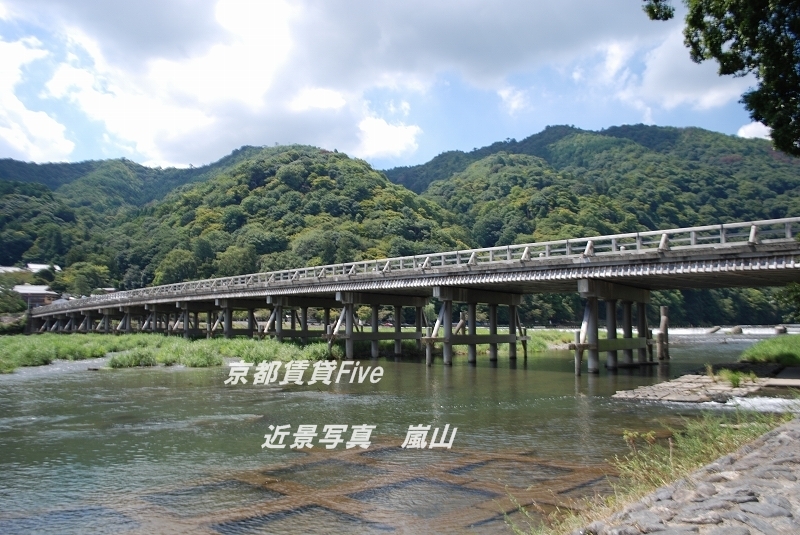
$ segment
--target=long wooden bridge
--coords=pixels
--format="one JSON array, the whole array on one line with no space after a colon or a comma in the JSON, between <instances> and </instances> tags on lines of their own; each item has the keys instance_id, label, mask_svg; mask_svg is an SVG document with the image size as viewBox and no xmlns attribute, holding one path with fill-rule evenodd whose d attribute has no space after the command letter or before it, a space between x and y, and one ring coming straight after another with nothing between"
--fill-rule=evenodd
<instances>
[{"instance_id":1,"label":"long wooden bridge","mask_svg":"<svg viewBox=\"0 0 800 535\"><path fill-rule=\"evenodd\" d=\"M364 261L194 281L119 292L56 303L30 310L29 332L150 332L181 333L187 337L211 336L220 332L227 337L239 335L308 339L345 339L345 358L353 358L354 340L370 340L373 357L378 355L378 340L395 340L395 353L400 354L402 339L414 339L420 344L442 343L444 364L452 364L452 345L467 345L469 362L476 362L476 344L489 344L490 358L497 360L497 344L509 343L509 358L516 358L518 341L526 348L527 335L516 312L524 294L579 292L586 300L584 322L576 348L588 352L588 372L598 372L600 351L607 351L607 368L617 368L617 351L623 351L623 365L634 364L633 351L638 351L638 362L645 362L651 341L645 312L651 290L665 289L780 286L800 280L800 244L795 237L800 229L800 217L581 238ZM394 332L379 332L378 316L379 306L395 306ZM357 332L355 310L359 304L373 307L369 332ZM476 333L476 304L489 305L489 335ZM433 296L441 303L435 325L428 326L421 309ZM608 340L598 340L598 300L606 301ZM401 331L402 307L415 307L415 331ZM497 306L508 306L508 334L498 334ZM323 328L312 328L308 321L308 308L324 309ZM453 328L453 302L468 303L468 315ZM246 310L247 328L234 328L233 312ZM617 339L617 303L622 306L622 338ZM269 319L257 321L255 310L270 310ZM331 322L331 309L340 310L337 321ZM637 337L632 335L635 302Z\"/></svg>"}]
</instances>

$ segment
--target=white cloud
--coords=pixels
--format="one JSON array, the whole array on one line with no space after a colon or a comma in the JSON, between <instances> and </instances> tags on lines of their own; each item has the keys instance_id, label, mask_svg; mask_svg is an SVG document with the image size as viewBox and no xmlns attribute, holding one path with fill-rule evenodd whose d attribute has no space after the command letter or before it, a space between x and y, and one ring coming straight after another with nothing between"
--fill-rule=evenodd
<instances>
[{"instance_id":1,"label":"white cloud","mask_svg":"<svg viewBox=\"0 0 800 535\"><path fill-rule=\"evenodd\" d=\"M610 82L619 76L620 71L626 72L624 68L633 54L635 48L629 43L623 43L616 42L607 44L603 47L605 55L605 60L603 64L600 77L604 82Z\"/></svg>"},{"instance_id":2,"label":"white cloud","mask_svg":"<svg viewBox=\"0 0 800 535\"><path fill-rule=\"evenodd\" d=\"M162 100L138 90L123 77L119 81L114 73L103 73L62 63L46 85L47 95L53 98L63 99L82 110L90 119L104 124L106 130L126 152L134 150L145 157L147 161L158 165L175 163L164 157L159 147L161 142L187 135L209 125L213 121L200 110L189 107L182 107L171 102Z\"/></svg>"},{"instance_id":3,"label":"white cloud","mask_svg":"<svg viewBox=\"0 0 800 535\"><path fill-rule=\"evenodd\" d=\"M69 124L70 135L77 137L82 158L96 150L117 150L134 159L162 163L209 163L242 144L309 143L374 158L408 158L413 154L434 154L453 147L452 139L492 141L486 137L513 123L518 131L501 133L497 139L528 129L529 134L543 127L524 112L536 104L552 122L575 122L575 102L589 103L613 118L636 109L649 123L656 112L682 108L711 109L738 97L746 81L717 77L713 64L697 66L690 62L679 32L680 20L655 24L627 0L539 2L524 0L456 0L385 2L367 0L138 0L132 3L97 0L0 0L0 17L14 17L14 30L42 36L54 65L48 82L31 93L50 100L48 109L69 108L68 118L79 112L104 131L80 132L81 122ZM539 102L547 95L560 104L548 110ZM369 100L383 102L380 108L370 108Z\"/></svg>"},{"instance_id":4,"label":"white cloud","mask_svg":"<svg viewBox=\"0 0 800 535\"><path fill-rule=\"evenodd\" d=\"M736 100L755 81L750 77L737 78L718 75L716 63L712 61L707 61L700 64L693 63L688 56L688 52L683 43L683 38L680 28L676 28L659 46L647 54L644 71L640 78L632 77L618 96L623 100L642 107L657 107L668 110L674 109L680 106L689 106L697 110L707 110L720 107Z\"/></svg>"},{"instance_id":5,"label":"white cloud","mask_svg":"<svg viewBox=\"0 0 800 535\"><path fill-rule=\"evenodd\" d=\"M363 158L399 157L407 153L415 151L418 147L417 138L422 132L421 127L414 125L406 125L402 123L394 124L387 123L384 119L376 117L366 117L360 121L359 125L361 144L353 151L356 156Z\"/></svg>"},{"instance_id":6,"label":"white cloud","mask_svg":"<svg viewBox=\"0 0 800 535\"><path fill-rule=\"evenodd\" d=\"M13 42L0 41L0 139L4 147L16 157L28 160L40 161L47 160L65 160L74 149L74 143L65 138L65 127L44 112L30 110L16 95L17 86L22 80L22 68L30 63L48 56L48 52L41 48L41 43L34 38L28 38Z\"/></svg>"},{"instance_id":7,"label":"white cloud","mask_svg":"<svg viewBox=\"0 0 800 535\"><path fill-rule=\"evenodd\" d=\"M739 128L736 135L743 138L753 138L770 139L771 129L765 125L759 122L752 122Z\"/></svg>"},{"instance_id":8,"label":"white cloud","mask_svg":"<svg viewBox=\"0 0 800 535\"><path fill-rule=\"evenodd\" d=\"M312 109L340 109L347 103L342 94L332 89L320 88L305 88L296 96L292 100L289 104L289 108L293 111L306 111Z\"/></svg>"},{"instance_id":9,"label":"white cloud","mask_svg":"<svg viewBox=\"0 0 800 535\"><path fill-rule=\"evenodd\" d=\"M10 20L10 16L8 10L8 9L1 1L0 4L0 20Z\"/></svg>"},{"instance_id":10,"label":"white cloud","mask_svg":"<svg viewBox=\"0 0 800 535\"><path fill-rule=\"evenodd\" d=\"M501 98L505 108L510 115L514 115L516 113L524 110L529 107L529 103L526 91L511 87L505 87L498 90L497 93Z\"/></svg>"}]
</instances>

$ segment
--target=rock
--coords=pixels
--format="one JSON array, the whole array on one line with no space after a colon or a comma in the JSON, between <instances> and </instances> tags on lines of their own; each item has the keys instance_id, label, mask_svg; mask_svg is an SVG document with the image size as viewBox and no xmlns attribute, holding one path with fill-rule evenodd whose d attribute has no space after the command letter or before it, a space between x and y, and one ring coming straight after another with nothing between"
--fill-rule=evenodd
<instances>
[{"instance_id":1,"label":"rock","mask_svg":"<svg viewBox=\"0 0 800 535\"><path fill-rule=\"evenodd\" d=\"M740 506L741 510L748 513L756 514L760 516L768 518L786 516L791 516L790 510L767 503L755 502L741 503Z\"/></svg>"},{"instance_id":2,"label":"rock","mask_svg":"<svg viewBox=\"0 0 800 535\"><path fill-rule=\"evenodd\" d=\"M704 497L709 497L717 494L717 490L715 486L709 483L703 482L699 482L696 486L695 490L698 495Z\"/></svg>"},{"instance_id":3,"label":"rock","mask_svg":"<svg viewBox=\"0 0 800 535\"><path fill-rule=\"evenodd\" d=\"M665 530L665 526L663 520L656 514L650 511L639 511L630 515L629 522L636 527L643 533L648 533Z\"/></svg>"},{"instance_id":4,"label":"rock","mask_svg":"<svg viewBox=\"0 0 800 535\"><path fill-rule=\"evenodd\" d=\"M765 535L780 535L779 531L763 520L757 518L740 511L731 511L722 515L726 518L740 522L749 526L761 532Z\"/></svg>"},{"instance_id":5,"label":"rock","mask_svg":"<svg viewBox=\"0 0 800 535\"><path fill-rule=\"evenodd\" d=\"M717 495L717 499L735 503L742 503L758 501L758 497L754 490L747 487L739 487L728 489Z\"/></svg>"},{"instance_id":6,"label":"rock","mask_svg":"<svg viewBox=\"0 0 800 535\"><path fill-rule=\"evenodd\" d=\"M712 530L707 532L706 535L751 535L750 530L744 527L738 526L726 526L712 529Z\"/></svg>"},{"instance_id":7,"label":"rock","mask_svg":"<svg viewBox=\"0 0 800 535\"><path fill-rule=\"evenodd\" d=\"M676 521L692 524L716 524L721 523L723 519L719 513L715 511L683 511L678 514L675 519Z\"/></svg>"},{"instance_id":8,"label":"rock","mask_svg":"<svg viewBox=\"0 0 800 535\"><path fill-rule=\"evenodd\" d=\"M587 535L591 534L594 535L600 535L604 531L607 526L604 522L599 521L595 521L588 525L584 530L584 534Z\"/></svg>"},{"instance_id":9,"label":"rock","mask_svg":"<svg viewBox=\"0 0 800 535\"><path fill-rule=\"evenodd\" d=\"M755 470L753 474L754 477L765 479L785 479L789 481L796 481L797 479L792 470L788 468L772 466L765 466L765 467Z\"/></svg>"},{"instance_id":10,"label":"rock","mask_svg":"<svg viewBox=\"0 0 800 535\"><path fill-rule=\"evenodd\" d=\"M775 326L774 330L775 334L787 334L787 329L786 327L782 325L777 325L779 326Z\"/></svg>"},{"instance_id":11,"label":"rock","mask_svg":"<svg viewBox=\"0 0 800 535\"><path fill-rule=\"evenodd\" d=\"M732 327L730 332L735 335L738 334L742 334L743 332L742 327L740 326L735 326L733 327Z\"/></svg>"},{"instance_id":12,"label":"rock","mask_svg":"<svg viewBox=\"0 0 800 535\"><path fill-rule=\"evenodd\" d=\"M708 481L713 483L730 481L732 478L727 475L730 473L737 474L737 478L739 473L735 472L730 471L726 472L720 472L711 474L707 478Z\"/></svg>"},{"instance_id":13,"label":"rock","mask_svg":"<svg viewBox=\"0 0 800 535\"><path fill-rule=\"evenodd\" d=\"M767 503L787 510L791 512L793 508L791 504L785 497L781 496L766 496L762 497L762 501Z\"/></svg>"},{"instance_id":14,"label":"rock","mask_svg":"<svg viewBox=\"0 0 800 535\"><path fill-rule=\"evenodd\" d=\"M602 533L602 535L639 535L641 534L640 530L630 525L625 525L623 526L617 526L605 529Z\"/></svg>"}]
</instances>

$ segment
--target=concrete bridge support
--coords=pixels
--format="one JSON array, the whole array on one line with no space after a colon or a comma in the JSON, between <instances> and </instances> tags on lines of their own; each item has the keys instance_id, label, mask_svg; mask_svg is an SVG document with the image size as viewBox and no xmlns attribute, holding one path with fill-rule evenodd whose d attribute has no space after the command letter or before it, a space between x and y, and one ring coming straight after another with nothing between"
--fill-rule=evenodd
<instances>
[{"instance_id":1,"label":"concrete bridge support","mask_svg":"<svg viewBox=\"0 0 800 535\"><path fill-rule=\"evenodd\" d=\"M442 324L445 331L442 338L437 338L437 327L433 328L432 341L442 341L446 364L452 363L452 345L468 345L468 361L474 363L477 359L477 344L485 343L489 345L489 360L496 363L498 343L508 343L510 360L516 359L516 345L518 341L528 339L517 335L517 307L521 302L522 295L518 294L452 287L433 287L433 295L442 301L442 307L437 325ZM487 303L489 308L489 335L478 335L476 331L476 311L477 303ZM498 326L497 305L505 305L509 307L509 335L499 335L497 331ZM455 333L452 329L452 302L468 303L467 318L462 318ZM469 329L469 334L464 334L464 326ZM449 352L450 358L446 358Z\"/></svg>"},{"instance_id":2,"label":"concrete bridge support","mask_svg":"<svg viewBox=\"0 0 800 535\"><path fill-rule=\"evenodd\" d=\"M452 300L445 300L441 302L444 309L443 314L444 340L443 341L443 360L444 364L449 366L452 365L452 358L453 354L452 345L452 338L453 334L452 329Z\"/></svg>"},{"instance_id":3,"label":"concrete bridge support","mask_svg":"<svg viewBox=\"0 0 800 535\"><path fill-rule=\"evenodd\" d=\"M402 353L402 341L400 336L402 331L402 306L398 305L394 305L394 328L396 336L394 346L394 354L399 357Z\"/></svg>"},{"instance_id":4,"label":"concrete bridge support","mask_svg":"<svg viewBox=\"0 0 800 535\"><path fill-rule=\"evenodd\" d=\"M615 340L617 337L617 299L606 299L606 326L607 340ZM606 367L611 370L616 370L618 357L617 350L613 349L609 349L606 356L607 360Z\"/></svg>"},{"instance_id":5,"label":"concrete bridge support","mask_svg":"<svg viewBox=\"0 0 800 535\"><path fill-rule=\"evenodd\" d=\"M423 315L423 306L415 306L415 332L417 335L417 349L420 350L422 349L422 334L423 322L425 319ZM427 321L424 322L427 324Z\"/></svg>"},{"instance_id":6,"label":"concrete bridge support","mask_svg":"<svg viewBox=\"0 0 800 535\"><path fill-rule=\"evenodd\" d=\"M370 321L371 327L371 332L377 336L379 329L379 305L373 304L371 307L371 317ZM379 342L377 337L371 340L371 357L376 359L379 355Z\"/></svg>"},{"instance_id":7,"label":"concrete bridge support","mask_svg":"<svg viewBox=\"0 0 800 535\"><path fill-rule=\"evenodd\" d=\"M582 328L573 346L576 351L576 375L580 375L581 357L584 350L588 353L587 372L592 373L599 373L599 353L605 349L607 356L607 369L616 370L618 366L617 351L624 350L625 364L632 364L633 359L632 354L633 349L639 350L639 364L647 362L648 333L646 315L646 305L651 298L648 290L592 279L583 279L578 281L578 290L582 297L586 298L586 306ZM599 340L598 331L598 299L606 301L607 331L607 340ZM616 305L619 300L623 302L623 339L619 340L616 336ZM638 339L632 338L632 324L631 315L633 302L637 302Z\"/></svg>"},{"instance_id":8,"label":"concrete bridge support","mask_svg":"<svg viewBox=\"0 0 800 535\"><path fill-rule=\"evenodd\" d=\"M622 325L623 333L623 338L627 340L632 338L632 301L622 301L623 315ZM633 364L633 349L629 348L623 350L623 360L624 364L629 365Z\"/></svg>"},{"instance_id":9,"label":"concrete bridge support","mask_svg":"<svg viewBox=\"0 0 800 535\"><path fill-rule=\"evenodd\" d=\"M637 334L639 338L648 338L648 329L646 311L646 304L643 300L642 302L637 302ZM648 354L647 347L640 347L638 350L638 362L641 364L646 363Z\"/></svg>"},{"instance_id":10,"label":"concrete bridge support","mask_svg":"<svg viewBox=\"0 0 800 535\"><path fill-rule=\"evenodd\" d=\"M497 304L489 304L489 338L496 337L497 333ZM489 342L489 360L492 362L496 362L498 358L498 348L496 342Z\"/></svg>"},{"instance_id":11,"label":"concrete bridge support","mask_svg":"<svg viewBox=\"0 0 800 535\"><path fill-rule=\"evenodd\" d=\"M517 305L508 305L509 325L509 335L515 335L516 331L517 311ZM515 336L513 340L509 342L509 359L514 360L517 358L517 342Z\"/></svg>"},{"instance_id":12,"label":"concrete bridge support","mask_svg":"<svg viewBox=\"0 0 800 535\"><path fill-rule=\"evenodd\" d=\"M345 319L345 356L347 360L354 360L354 341L353 337L354 315L354 305L351 301L350 303L345 303L344 309Z\"/></svg>"},{"instance_id":13,"label":"concrete bridge support","mask_svg":"<svg viewBox=\"0 0 800 535\"><path fill-rule=\"evenodd\" d=\"M477 303L471 302L473 303L468 303L468 334L473 337L477 335L477 327L476 323L477 309ZM477 361L477 345L475 342L468 344L468 363L475 365Z\"/></svg>"}]
</instances>

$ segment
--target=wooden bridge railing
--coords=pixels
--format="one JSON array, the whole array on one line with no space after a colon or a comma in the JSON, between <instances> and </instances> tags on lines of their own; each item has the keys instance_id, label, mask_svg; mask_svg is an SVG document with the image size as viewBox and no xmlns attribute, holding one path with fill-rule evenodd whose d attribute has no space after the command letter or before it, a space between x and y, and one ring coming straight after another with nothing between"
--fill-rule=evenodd
<instances>
[{"instance_id":1,"label":"wooden bridge railing","mask_svg":"<svg viewBox=\"0 0 800 535\"><path fill-rule=\"evenodd\" d=\"M58 303L36 308L36 314L50 313L94 306L100 308L150 298L183 297L242 291L257 290L277 284L311 282L316 283L328 277L347 276L355 277L372 274L432 270L457 266L499 265L514 262L536 263L559 257L565 258L585 256L632 254L643 251L692 248L716 248L726 244L745 243L766 243L793 239L800 231L800 217L788 218L619 234L436 253L320 266L185 282L144 288L90 297L64 303Z\"/></svg>"}]
</instances>

